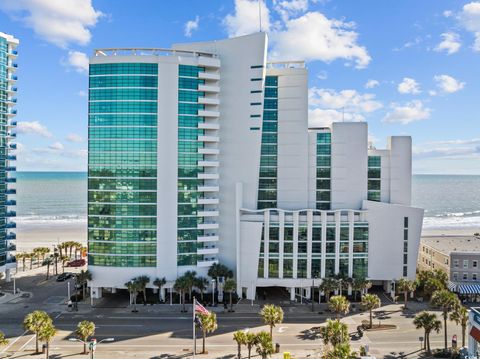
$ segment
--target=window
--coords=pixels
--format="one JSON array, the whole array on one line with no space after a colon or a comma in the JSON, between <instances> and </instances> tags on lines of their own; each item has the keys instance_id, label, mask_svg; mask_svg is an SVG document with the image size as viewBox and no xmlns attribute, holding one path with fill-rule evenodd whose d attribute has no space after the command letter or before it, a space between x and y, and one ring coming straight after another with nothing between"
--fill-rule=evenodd
<instances>
[{"instance_id":1,"label":"window","mask_svg":"<svg viewBox=\"0 0 480 359\"><path fill-rule=\"evenodd\" d=\"M458 259L454 259L454 267L457 268L458 268L459 264L459 263Z\"/></svg>"},{"instance_id":2,"label":"window","mask_svg":"<svg viewBox=\"0 0 480 359\"><path fill-rule=\"evenodd\" d=\"M477 260L473 260L472 262L472 266L473 268L477 268L478 266L478 261Z\"/></svg>"},{"instance_id":3,"label":"window","mask_svg":"<svg viewBox=\"0 0 480 359\"><path fill-rule=\"evenodd\" d=\"M463 268L468 268L468 262L470 261L466 260L463 260Z\"/></svg>"},{"instance_id":4,"label":"window","mask_svg":"<svg viewBox=\"0 0 480 359\"><path fill-rule=\"evenodd\" d=\"M465 280L468 280L468 273L463 273L463 278L461 279Z\"/></svg>"},{"instance_id":5,"label":"window","mask_svg":"<svg viewBox=\"0 0 480 359\"><path fill-rule=\"evenodd\" d=\"M458 280L458 274L459 273L455 272L453 274L453 279L454 281Z\"/></svg>"},{"instance_id":6,"label":"window","mask_svg":"<svg viewBox=\"0 0 480 359\"><path fill-rule=\"evenodd\" d=\"M477 281L477 273L472 273L472 279L473 281Z\"/></svg>"}]
</instances>

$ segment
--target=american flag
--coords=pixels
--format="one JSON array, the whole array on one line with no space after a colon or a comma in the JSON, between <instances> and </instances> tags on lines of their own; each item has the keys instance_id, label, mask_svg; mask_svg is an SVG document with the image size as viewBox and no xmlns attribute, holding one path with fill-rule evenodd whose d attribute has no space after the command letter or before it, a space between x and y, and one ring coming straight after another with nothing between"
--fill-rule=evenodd
<instances>
[{"instance_id":1,"label":"american flag","mask_svg":"<svg viewBox=\"0 0 480 359\"><path fill-rule=\"evenodd\" d=\"M209 315L211 313L204 307L195 299L195 313L200 313L205 315Z\"/></svg>"}]
</instances>

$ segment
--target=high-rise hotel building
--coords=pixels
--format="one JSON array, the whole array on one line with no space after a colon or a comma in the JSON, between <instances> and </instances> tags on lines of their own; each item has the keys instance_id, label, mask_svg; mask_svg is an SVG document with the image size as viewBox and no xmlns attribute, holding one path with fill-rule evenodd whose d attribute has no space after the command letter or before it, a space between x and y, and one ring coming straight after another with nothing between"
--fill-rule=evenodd
<instances>
[{"instance_id":1,"label":"high-rise hotel building","mask_svg":"<svg viewBox=\"0 0 480 359\"><path fill-rule=\"evenodd\" d=\"M98 49L90 60L89 105L88 259L93 278L90 284L94 297L100 297L103 290L114 290L136 276L166 277L169 288L178 276L191 269L204 276L212 264L219 262L234 270L239 291L251 297L255 288L273 286L287 287L293 296L303 289L306 295L314 277L320 279L339 274L351 277L365 277L385 286L391 281L403 277L414 278L424 210L411 207L411 138L406 136L390 137L386 149L378 150L368 145L367 123L333 123L330 127L308 128L308 73L303 62L272 63L267 61L267 37L264 32L226 40L175 45L170 49Z\"/></svg>"},{"instance_id":2,"label":"high-rise hotel building","mask_svg":"<svg viewBox=\"0 0 480 359\"><path fill-rule=\"evenodd\" d=\"M14 153L16 146L15 140L16 136L14 129L16 125L14 118L17 112L15 106L17 101L16 97L17 89L16 85L17 79L15 72L17 68L15 61L17 54L16 48L19 44L19 40L10 35L0 32L0 273L5 273L9 281L11 272L16 266L15 254L16 248L15 242L16 236L14 230L17 226L13 220L16 214L14 207L16 203L15 197L16 189L12 187L16 180L15 175L16 168L15 166L16 156Z\"/></svg>"}]
</instances>

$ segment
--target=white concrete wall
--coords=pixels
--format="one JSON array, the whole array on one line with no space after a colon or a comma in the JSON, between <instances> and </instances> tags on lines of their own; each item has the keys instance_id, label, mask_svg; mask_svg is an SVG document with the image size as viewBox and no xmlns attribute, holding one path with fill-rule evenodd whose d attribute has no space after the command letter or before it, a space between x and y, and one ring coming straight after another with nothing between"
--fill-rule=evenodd
<instances>
[{"instance_id":1,"label":"white concrete wall","mask_svg":"<svg viewBox=\"0 0 480 359\"><path fill-rule=\"evenodd\" d=\"M423 209L398 205L387 204L379 202L367 201L363 201L363 209L367 210L366 217L369 224L369 277L373 280L391 280L403 277L403 271L404 217L409 217L408 250L408 279L414 279L416 269L423 217Z\"/></svg>"},{"instance_id":2,"label":"white concrete wall","mask_svg":"<svg viewBox=\"0 0 480 359\"><path fill-rule=\"evenodd\" d=\"M246 208L256 208L257 203L260 156L262 117L263 112L259 106L250 106L251 102L263 102L263 94L251 94L250 90L262 90L264 81L251 81L252 78L264 78L265 74L264 68L252 69L251 66L266 65L267 37L265 33L254 34L226 40L185 44L174 44L173 48L186 50L211 52L217 54L221 60L220 99L220 141L219 145L220 151L220 214L219 221L220 225L219 236L219 261L232 269L236 269L235 216L235 184L240 181L243 185L243 203ZM261 114L259 118L250 118L250 114ZM261 130L251 130L250 127L259 127Z\"/></svg>"},{"instance_id":3,"label":"white concrete wall","mask_svg":"<svg viewBox=\"0 0 480 359\"><path fill-rule=\"evenodd\" d=\"M331 172L331 209L357 209L361 208L362 201L367 198L367 178L368 156L368 132L367 123L363 122L334 122L332 125L332 149Z\"/></svg>"},{"instance_id":4,"label":"white concrete wall","mask_svg":"<svg viewBox=\"0 0 480 359\"><path fill-rule=\"evenodd\" d=\"M308 151L308 71L304 68L283 68L281 69L268 69L267 75L278 76L278 137L277 184L277 208L288 209L308 208L308 183L309 159L307 155Z\"/></svg>"},{"instance_id":5,"label":"white concrete wall","mask_svg":"<svg viewBox=\"0 0 480 359\"><path fill-rule=\"evenodd\" d=\"M391 180L390 195L390 199L391 203L400 204L408 206L411 205L412 171L412 140L410 136L393 136L388 138L387 149L390 149L390 176Z\"/></svg>"}]
</instances>

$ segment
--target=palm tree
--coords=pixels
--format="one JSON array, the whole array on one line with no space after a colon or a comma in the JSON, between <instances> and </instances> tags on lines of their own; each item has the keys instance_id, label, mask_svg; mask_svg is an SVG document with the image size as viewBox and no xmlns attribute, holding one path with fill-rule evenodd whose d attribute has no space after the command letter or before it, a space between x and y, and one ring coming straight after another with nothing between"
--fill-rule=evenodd
<instances>
[{"instance_id":1,"label":"palm tree","mask_svg":"<svg viewBox=\"0 0 480 359\"><path fill-rule=\"evenodd\" d=\"M208 272L208 276L216 280L216 278L220 277L231 278L233 277L233 272L224 265L219 263L215 263L209 268Z\"/></svg>"},{"instance_id":2,"label":"palm tree","mask_svg":"<svg viewBox=\"0 0 480 359\"><path fill-rule=\"evenodd\" d=\"M39 333L39 340L43 341L45 342L46 350L46 354L45 358L48 359L49 357L49 346L51 341L56 334L57 330L54 326L52 322L51 322L42 328L42 329Z\"/></svg>"},{"instance_id":3,"label":"palm tree","mask_svg":"<svg viewBox=\"0 0 480 359\"><path fill-rule=\"evenodd\" d=\"M204 277L200 276L201 277L197 277L195 281L195 286L200 292L202 302L203 300L204 292L206 289L209 283L208 279Z\"/></svg>"},{"instance_id":4,"label":"palm tree","mask_svg":"<svg viewBox=\"0 0 480 359\"><path fill-rule=\"evenodd\" d=\"M150 277L146 276L147 275L143 275L138 277L135 279L138 283L139 285L139 291L143 293L144 304L146 305L147 300L146 299L146 287L147 285L150 281Z\"/></svg>"},{"instance_id":5,"label":"palm tree","mask_svg":"<svg viewBox=\"0 0 480 359\"><path fill-rule=\"evenodd\" d=\"M448 290L444 289L439 291L434 292L431 299L432 304L438 307L442 310L442 314L444 322L444 346L446 350L448 346L447 337L447 327L448 313L453 310L459 301L456 295Z\"/></svg>"},{"instance_id":6,"label":"palm tree","mask_svg":"<svg viewBox=\"0 0 480 359\"><path fill-rule=\"evenodd\" d=\"M0 331L0 346L4 346L8 344L9 342L9 340L5 338L5 337L4 333Z\"/></svg>"},{"instance_id":7,"label":"palm tree","mask_svg":"<svg viewBox=\"0 0 480 359\"><path fill-rule=\"evenodd\" d=\"M124 284L128 291L129 291L131 298L130 304L134 303L133 304L134 308L133 308L132 312L137 312L136 302L138 293L139 291L139 287L138 282L134 279L133 279L128 282Z\"/></svg>"},{"instance_id":8,"label":"palm tree","mask_svg":"<svg viewBox=\"0 0 480 359\"><path fill-rule=\"evenodd\" d=\"M349 282L349 279L346 275L339 273L340 274L336 274L333 279L336 281L337 287L339 291L339 295L342 296L343 288L343 284Z\"/></svg>"},{"instance_id":9,"label":"palm tree","mask_svg":"<svg viewBox=\"0 0 480 359\"><path fill-rule=\"evenodd\" d=\"M354 293L354 301L357 301L357 292L363 293L364 290L370 288L372 283L363 277L359 277L357 278L353 278L351 285L352 285L352 289Z\"/></svg>"},{"instance_id":10,"label":"palm tree","mask_svg":"<svg viewBox=\"0 0 480 359\"><path fill-rule=\"evenodd\" d=\"M187 286L187 291L189 294L189 300L193 299L191 294L192 290L195 285L196 281L196 272L194 271L186 271L184 275L182 276L185 278L186 288Z\"/></svg>"},{"instance_id":11,"label":"palm tree","mask_svg":"<svg viewBox=\"0 0 480 359\"><path fill-rule=\"evenodd\" d=\"M454 321L456 324L461 326L462 330L462 347L464 347L465 343L466 331L469 319L468 309L462 305L459 301L455 307L454 307L453 311L450 315L450 320Z\"/></svg>"},{"instance_id":12,"label":"palm tree","mask_svg":"<svg viewBox=\"0 0 480 359\"><path fill-rule=\"evenodd\" d=\"M33 253L28 253L28 258L30 262L30 270L32 270L33 266L33 262L35 258L35 253L31 252Z\"/></svg>"},{"instance_id":13,"label":"palm tree","mask_svg":"<svg viewBox=\"0 0 480 359\"><path fill-rule=\"evenodd\" d=\"M251 350L256 344L258 340L257 334L249 332L245 334L245 338L247 349L248 355L248 359L252 358L251 357Z\"/></svg>"},{"instance_id":14,"label":"palm tree","mask_svg":"<svg viewBox=\"0 0 480 359\"><path fill-rule=\"evenodd\" d=\"M326 359L353 359L357 358L356 353L352 351L350 344L350 343L347 342L336 345L333 349L328 352L327 351Z\"/></svg>"},{"instance_id":15,"label":"palm tree","mask_svg":"<svg viewBox=\"0 0 480 359\"><path fill-rule=\"evenodd\" d=\"M260 331L256 336L257 336L257 340L255 345L257 353L261 356L262 359L266 359L269 356L274 353L274 349L271 336L268 332L264 331Z\"/></svg>"},{"instance_id":16,"label":"palm tree","mask_svg":"<svg viewBox=\"0 0 480 359\"><path fill-rule=\"evenodd\" d=\"M402 278L398 281L397 286L398 290L404 294L404 309L407 309L407 305L408 297L409 292L413 292L416 288L417 286L417 282L415 281L409 280L405 278Z\"/></svg>"},{"instance_id":17,"label":"palm tree","mask_svg":"<svg viewBox=\"0 0 480 359\"><path fill-rule=\"evenodd\" d=\"M65 264L71 259L66 255L61 255L59 259L62 265L62 271L64 274L65 270Z\"/></svg>"},{"instance_id":18,"label":"palm tree","mask_svg":"<svg viewBox=\"0 0 480 359\"><path fill-rule=\"evenodd\" d=\"M48 325L52 324L52 320L46 312L37 310L26 315L23 322L24 329L29 331L35 334L36 346L36 353L39 353L39 336L43 329Z\"/></svg>"},{"instance_id":19,"label":"palm tree","mask_svg":"<svg viewBox=\"0 0 480 359\"><path fill-rule=\"evenodd\" d=\"M424 349L426 349L429 355L431 351L430 342L430 334L432 331L439 332L442 326L441 320L438 320L436 314L427 312L428 311L423 311L415 316L413 323L417 329L424 328Z\"/></svg>"},{"instance_id":20,"label":"palm tree","mask_svg":"<svg viewBox=\"0 0 480 359\"><path fill-rule=\"evenodd\" d=\"M242 345L246 345L247 344L246 335L245 331L239 330L233 334L233 338L237 345L238 350L237 359L241 359L242 358L241 353L241 349Z\"/></svg>"},{"instance_id":21,"label":"palm tree","mask_svg":"<svg viewBox=\"0 0 480 359\"><path fill-rule=\"evenodd\" d=\"M339 295L338 295L330 297L329 306L330 310L337 314L337 319L339 318L341 314L346 314L349 312L350 304L346 297Z\"/></svg>"},{"instance_id":22,"label":"palm tree","mask_svg":"<svg viewBox=\"0 0 480 359\"><path fill-rule=\"evenodd\" d=\"M83 300L84 300L86 296L85 291L85 286L87 283L87 282L92 280L92 275L90 271L88 270L82 270L76 275L76 279L77 283L81 285L82 289L82 296Z\"/></svg>"},{"instance_id":23,"label":"palm tree","mask_svg":"<svg viewBox=\"0 0 480 359\"><path fill-rule=\"evenodd\" d=\"M95 332L95 325L94 323L90 321L85 320L78 323L77 328L75 333L78 338L83 342L84 349L83 350L83 354L87 354L87 344L86 342L88 341L89 337L93 336Z\"/></svg>"},{"instance_id":24,"label":"palm tree","mask_svg":"<svg viewBox=\"0 0 480 359\"><path fill-rule=\"evenodd\" d=\"M153 286L154 284L157 288L158 286L159 294L159 298L161 301L162 297L162 287L165 286L166 282L166 278L164 277L160 278L156 278L153 282Z\"/></svg>"},{"instance_id":25,"label":"palm tree","mask_svg":"<svg viewBox=\"0 0 480 359\"><path fill-rule=\"evenodd\" d=\"M233 308L232 295L233 293L236 289L236 282L234 279L230 278L227 278L224 285L224 289L229 295L230 311L233 312Z\"/></svg>"},{"instance_id":26,"label":"palm tree","mask_svg":"<svg viewBox=\"0 0 480 359\"><path fill-rule=\"evenodd\" d=\"M278 324L282 323L283 321L284 314L282 309L280 306L276 306L272 304L266 304L262 309L260 313L264 321L264 323L270 327L270 335L273 339L273 327L275 327L277 323Z\"/></svg>"},{"instance_id":27,"label":"palm tree","mask_svg":"<svg viewBox=\"0 0 480 359\"><path fill-rule=\"evenodd\" d=\"M326 302L328 302L329 301L331 292L335 290L337 287L337 285L335 279L331 278L326 278L324 279L323 279L319 287L319 290L323 292L325 295Z\"/></svg>"},{"instance_id":28,"label":"palm tree","mask_svg":"<svg viewBox=\"0 0 480 359\"><path fill-rule=\"evenodd\" d=\"M209 314L205 314L201 313L197 314L198 318L199 318L200 324L202 331L202 353L206 355L205 345L207 332L208 333L214 332L217 328L218 327L216 318L216 314L213 312L209 312Z\"/></svg>"},{"instance_id":29,"label":"palm tree","mask_svg":"<svg viewBox=\"0 0 480 359\"><path fill-rule=\"evenodd\" d=\"M330 345L334 347L347 341L348 341L348 328L347 324L343 323L338 319L335 320L327 319L327 324L320 328L320 336L322 337L324 345Z\"/></svg>"},{"instance_id":30,"label":"palm tree","mask_svg":"<svg viewBox=\"0 0 480 359\"><path fill-rule=\"evenodd\" d=\"M379 308L381 305L381 301L377 294L366 294L361 297L363 298L362 299L361 304L364 309L369 311L369 328L373 328L373 310Z\"/></svg>"},{"instance_id":31,"label":"palm tree","mask_svg":"<svg viewBox=\"0 0 480 359\"><path fill-rule=\"evenodd\" d=\"M46 265L47 267L47 273L46 280L50 279L49 278L49 273L50 267L54 262L53 258L52 257L48 257L44 259L42 265Z\"/></svg>"},{"instance_id":32,"label":"palm tree","mask_svg":"<svg viewBox=\"0 0 480 359\"><path fill-rule=\"evenodd\" d=\"M185 294L189 287L188 279L184 276L182 276L177 278L174 284L174 290L180 293L180 297L182 304L182 312L186 312L185 303Z\"/></svg>"},{"instance_id":33,"label":"palm tree","mask_svg":"<svg viewBox=\"0 0 480 359\"><path fill-rule=\"evenodd\" d=\"M25 253L18 253L15 255L17 262L17 264L20 259L22 260L22 271L25 271L25 267L27 256L27 254Z\"/></svg>"}]
</instances>

